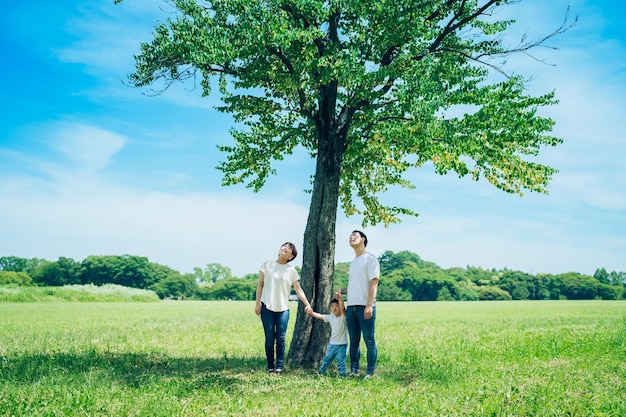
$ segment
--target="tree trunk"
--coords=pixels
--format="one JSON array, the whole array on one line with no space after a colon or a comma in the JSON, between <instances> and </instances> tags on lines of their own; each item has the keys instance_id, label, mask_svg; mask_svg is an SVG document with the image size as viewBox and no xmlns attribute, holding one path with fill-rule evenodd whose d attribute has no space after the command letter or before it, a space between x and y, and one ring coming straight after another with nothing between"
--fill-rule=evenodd
<instances>
[{"instance_id":1,"label":"tree trunk","mask_svg":"<svg viewBox=\"0 0 626 417\"><path fill-rule=\"evenodd\" d=\"M334 97L326 98L320 107L320 114L327 115L316 120L318 135L318 151L315 176L309 214L304 236L301 285L310 302L314 311L324 314L328 313L333 292L336 225L343 146L343 139L336 128L335 119L331 109L334 107ZM324 356L330 333L329 325L305 314L303 306L300 302L293 335L287 360L294 366L317 368ZM324 103L332 105L325 109Z\"/></svg>"}]
</instances>

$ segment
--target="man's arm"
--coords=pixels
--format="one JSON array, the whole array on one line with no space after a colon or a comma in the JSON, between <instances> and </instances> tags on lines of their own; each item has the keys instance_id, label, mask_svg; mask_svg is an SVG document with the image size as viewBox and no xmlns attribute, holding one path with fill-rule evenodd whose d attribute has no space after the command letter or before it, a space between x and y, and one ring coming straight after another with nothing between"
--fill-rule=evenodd
<instances>
[{"instance_id":1,"label":"man's arm","mask_svg":"<svg viewBox=\"0 0 626 417\"><path fill-rule=\"evenodd\" d=\"M364 318L367 320L372 318L373 312L373 305L375 301L377 293L377 289L379 280L378 278L372 278L369 282L368 300L364 312Z\"/></svg>"}]
</instances>

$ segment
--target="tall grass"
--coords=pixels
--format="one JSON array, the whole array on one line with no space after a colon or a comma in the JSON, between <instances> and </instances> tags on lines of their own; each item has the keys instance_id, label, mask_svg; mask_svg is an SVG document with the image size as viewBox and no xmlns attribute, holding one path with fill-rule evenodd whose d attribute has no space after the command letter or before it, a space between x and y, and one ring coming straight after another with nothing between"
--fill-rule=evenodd
<instances>
[{"instance_id":1,"label":"tall grass","mask_svg":"<svg viewBox=\"0 0 626 417\"><path fill-rule=\"evenodd\" d=\"M158 301L159 297L154 291L127 287L114 284L105 284L100 286L90 285L70 285L55 287L51 286L43 287L0 286L0 302L24 302L47 301L139 301Z\"/></svg>"},{"instance_id":2,"label":"tall grass","mask_svg":"<svg viewBox=\"0 0 626 417\"><path fill-rule=\"evenodd\" d=\"M0 303L0 416L412 416L626 416L626 303L605 301L378 303L377 339L379 347L379 366L373 380L319 376L314 370L290 369L280 377L265 374L262 327L251 302L162 302L152 303ZM290 336L295 322L295 302L289 332Z\"/></svg>"}]
</instances>

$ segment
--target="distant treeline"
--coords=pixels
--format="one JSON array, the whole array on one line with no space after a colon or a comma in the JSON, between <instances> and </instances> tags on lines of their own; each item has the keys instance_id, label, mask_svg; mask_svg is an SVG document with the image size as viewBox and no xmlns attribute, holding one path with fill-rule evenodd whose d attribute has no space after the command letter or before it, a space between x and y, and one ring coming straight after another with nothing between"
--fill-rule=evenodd
<instances>
[{"instance_id":1,"label":"distant treeline","mask_svg":"<svg viewBox=\"0 0 626 417\"><path fill-rule=\"evenodd\" d=\"M381 278L377 300L382 301L494 300L602 299L607 300L625 299L626 272L608 272L603 268L598 268L593 276L572 272L557 274L532 274L506 269L500 270L475 267L443 269L434 263L422 260L417 254L407 251L395 253L388 251L380 255ZM257 273L248 274L243 277L234 277L230 269L217 263L207 264L204 268L196 267L193 273L183 274L166 266L151 262L145 257L126 255L90 256L80 262L63 256L54 262L37 258L22 258L11 256L0 257L0 286L57 286L89 284L97 285L114 284L127 287L152 290L161 298L213 300L254 300L258 277ZM334 284L337 289L347 286L349 263L336 263Z\"/></svg>"}]
</instances>

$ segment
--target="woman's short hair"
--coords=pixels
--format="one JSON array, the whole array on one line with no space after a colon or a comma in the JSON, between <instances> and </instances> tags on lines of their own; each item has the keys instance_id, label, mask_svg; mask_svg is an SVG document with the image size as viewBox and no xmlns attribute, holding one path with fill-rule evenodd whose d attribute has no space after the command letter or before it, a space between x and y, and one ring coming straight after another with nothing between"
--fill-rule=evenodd
<instances>
[{"instance_id":1,"label":"woman's short hair","mask_svg":"<svg viewBox=\"0 0 626 417\"><path fill-rule=\"evenodd\" d=\"M290 261L294 260L297 256L298 252L296 247L293 243L289 242L285 242L281 247L286 245L290 248L292 253L292 257L288 260Z\"/></svg>"}]
</instances>

